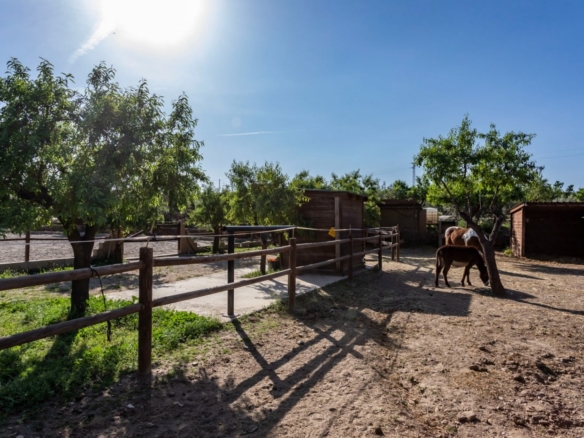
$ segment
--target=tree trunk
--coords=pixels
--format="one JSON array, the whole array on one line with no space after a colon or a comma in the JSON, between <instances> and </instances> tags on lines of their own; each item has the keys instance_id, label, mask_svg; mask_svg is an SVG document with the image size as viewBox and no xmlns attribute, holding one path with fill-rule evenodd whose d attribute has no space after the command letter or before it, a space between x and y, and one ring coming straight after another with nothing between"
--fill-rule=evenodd
<instances>
[{"instance_id":1,"label":"tree trunk","mask_svg":"<svg viewBox=\"0 0 584 438\"><path fill-rule=\"evenodd\" d=\"M266 275L266 256L262 255L260 259L260 271L262 275ZM261 234L260 236L261 236L260 240L262 249L267 249L268 247L268 242L267 238L265 234Z\"/></svg>"},{"instance_id":2,"label":"tree trunk","mask_svg":"<svg viewBox=\"0 0 584 438\"><path fill-rule=\"evenodd\" d=\"M213 242L213 247L212 251L214 255L215 254L219 253L220 238L218 235L220 232L220 227L216 227L212 230L215 235Z\"/></svg>"},{"instance_id":3,"label":"tree trunk","mask_svg":"<svg viewBox=\"0 0 584 438\"><path fill-rule=\"evenodd\" d=\"M496 262L494 247L493 247L496 236L503 220L498 218L494 226L495 235L491 234L492 240L488 240L480 227L473 221L469 215L459 212L461 216L467 223L467 227L471 228L478 234L484 257L485 264L489 275L489 281L493 294L498 296L505 295L505 289L502 283Z\"/></svg>"},{"instance_id":4,"label":"tree trunk","mask_svg":"<svg viewBox=\"0 0 584 438\"><path fill-rule=\"evenodd\" d=\"M481 244L483 251L485 262L489 276L489 280L492 291L494 295L505 295L505 289L502 283L496 263L495 253L494 249L492 245L493 242L486 241L485 243L481 242Z\"/></svg>"},{"instance_id":5,"label":"tree trunk","mask_svg":"<svg viewBox=\"0 0 584 438\"><path fill-rule=\"evenodd\" d=\"M124 245L122 241L116 241L113 246L114 246L113 254L110 255L108 262L119 263L123 263L124 249ZM122 230L118 228L118 229L111 230L111 234L112 238L117 239L123 237Z\"/></svg>"},{"instance_id":6,"label":"tree trunk","mask_svg":"<svg viewBox=\"0 0 584 438\"><path fill-rule=\"evenodd\" d=\"M82 237L76 226L72 231L68 232L68 238L70 242L81 241L90 241L82 243L71 243L74 255L74 269L87 268L91 266L91 257L94 244L93 240L97 231L97 226L86 226L86 231ZM87 306L87 302L89 298L89 278L82 280L72 280L70 319L84 316Z\"/></svg>"}]
</instances>

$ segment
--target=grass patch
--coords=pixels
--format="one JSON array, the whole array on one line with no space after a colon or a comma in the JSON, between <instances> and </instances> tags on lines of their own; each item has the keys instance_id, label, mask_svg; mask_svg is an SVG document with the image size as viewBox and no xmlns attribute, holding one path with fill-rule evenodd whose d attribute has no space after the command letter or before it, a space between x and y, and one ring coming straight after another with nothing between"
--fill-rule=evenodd
<instances>
[{"instance_id":1,"label":"grass patch","mask_svg":"<svg viewBox=\"0 0 584 438\"><path fill-rule=\"evenodd\" d=\"M246 274L242 275L242 278L254 278L258 277L262 275L261 271L258 269L256 270L255 270ZM280 269L272 270L274 269L269 269L266 271L266 275L280 271Z\"/></svg>"},{"instance_id":2,"label":"grass patch","mask_svg":"<svg viewBox=\"0 0 584 438\"><path fill-rule=\"evenodd\" d=\"M31 271L24 271L18 270L8 269L4 271L0 272L0 279L5 279L12 278L29 275L42 274L50 272L60 272L73 270L73 267L56 267L51 269L43 269Z\"/></svg>"},{"instance_id":3,"label":"grass patch","mask_svg":"<svg viewBox=\"0 0 584 438\"><path fill-rule=\"evenodd\" d=\"M503 254L507 255L508 256L513 256L513 252L511 248L509 247L508 247L503 250Z\"/></svg>"},{"instance_id":4,"label":"grass patch","mask_svg":"<svg viewBox=\"0 0 584 438\"><path fill-rule=\"evenodd\" d=\"M112 384L123 374L137 370L137 337L138 315L136 314L112 321L112 340L108 343L106 335L106 324L99 324L75 332L37 341L0 352L0 418L25 409L34 408L46 400L57 397L67 401L87 390L99 390ZM174 350L178 350L183 346L195 344L203 336L221 328L222 324L218 320L190 313L163 309L153 309L153 355L155 360ZM69 298L53 298L0 302L0 337L33 329L66 320L70 302ZM94 314L104 311L103 302L100 297L91 297L88 314ZM129 305L131 301L117 301L107 300L108 310Z\"/></svg>"}]
</instances>

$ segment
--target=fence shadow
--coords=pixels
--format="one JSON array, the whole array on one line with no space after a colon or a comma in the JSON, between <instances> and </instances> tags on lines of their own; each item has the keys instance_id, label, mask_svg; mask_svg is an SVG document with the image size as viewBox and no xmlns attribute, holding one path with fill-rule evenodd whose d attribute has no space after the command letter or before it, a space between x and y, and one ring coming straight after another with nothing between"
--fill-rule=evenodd
<instances>
[{"instance_id":1,"label":"fence shadow","mask_svg":"<svg viewBox=\"0 0 584 438\"><path fill-rule=\"evenodd\" d=\"M72 354L73 345L77 336L77 330L56 336L54 341L42 360L32 359L26 354L26 350L35 346L27 343L21 347L0 351L0 362L5 370L19 370L20 374L16 376L10 376L7 381L0 381L0 404L9 410L16 405L33 405L43 400L47 394L58 394L66 392L64 388L72 382L83 381L78 376L85 371L82 366L78 366L84 355L85 351L82 347ZM107 370L104 370L103 380L108 380ZM74 392L79 389L74 387L69 389ZM113 374L109 381L113 382Z\"/></svg>"}]
</instances>

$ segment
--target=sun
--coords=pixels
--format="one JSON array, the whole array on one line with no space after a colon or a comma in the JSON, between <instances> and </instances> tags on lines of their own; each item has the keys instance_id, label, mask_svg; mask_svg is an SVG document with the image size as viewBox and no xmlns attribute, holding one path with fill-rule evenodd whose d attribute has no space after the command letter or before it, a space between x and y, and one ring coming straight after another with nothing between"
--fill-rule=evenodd
<instances>
[{"instance_id":1,"label":"sun","mask_svg":"<svg viewBox=\"0 0 584 438\"><path fill-rule=\"evenodd\" d=\"M102 0L101 8L103 22L107 23L117 36L133 44L155 48L169 48L183 44L194 36L204 23L206 4L205 0Z\"/></svg>"}]
</instances>

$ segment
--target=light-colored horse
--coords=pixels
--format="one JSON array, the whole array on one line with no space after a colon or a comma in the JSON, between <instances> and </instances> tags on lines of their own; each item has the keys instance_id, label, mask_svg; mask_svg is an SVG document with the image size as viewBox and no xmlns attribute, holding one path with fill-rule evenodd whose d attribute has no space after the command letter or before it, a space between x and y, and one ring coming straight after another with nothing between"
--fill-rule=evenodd
<instances>
[{"instance_id":1,"label":"light-colored horse","mask_svg":"<svg viewBox=\"0 0 584 438\"><path fill-rule=\"evenodd\" d=\"M464 228L453 226L446 229L445 234L445 244L447 245L470 246L475 247L478 251L482 253L482 248L477 233L473 229L469 228Z\"/></svg>"}]
</instances>

